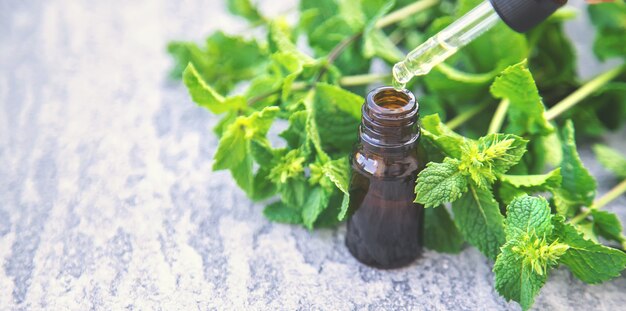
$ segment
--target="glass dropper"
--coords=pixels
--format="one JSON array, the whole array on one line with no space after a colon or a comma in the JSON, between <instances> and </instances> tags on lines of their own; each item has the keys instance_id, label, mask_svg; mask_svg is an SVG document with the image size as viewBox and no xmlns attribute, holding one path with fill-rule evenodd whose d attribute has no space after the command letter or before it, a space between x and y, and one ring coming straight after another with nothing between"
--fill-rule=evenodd
<instances>
[{"instance_id":1,"label":"glass dropper","mask_svg":"<svg viewBox=\"0 0 626 311\"><path fill-rule=\"evenodd\" d=\"M427 74L435 66L443 62L460 48L466 45L502 20L512 29L518 32L525 32L549 17L552 13L565 4L567 0L486 0L413 50L407 55L405 59L395 64L392 71L394 87L402 90L413 76Z\"/></svg>"},{"instance_id":2,"label":"glass dropper","mask_svg":"<svg viewBox=\"0 0 626 311\"><path fill-rule=\"evenodd\" d=\"M484 1L476 7L416 48L409 53L405 59L395 64L393 68L394 87L397 89L403 89L407 82L414 76L427 74L435 66L441 63L456 52L460 48L466 45L486 31L493 27L500 19L498 15L489 1Z\"/></svg>"}]
</instances>

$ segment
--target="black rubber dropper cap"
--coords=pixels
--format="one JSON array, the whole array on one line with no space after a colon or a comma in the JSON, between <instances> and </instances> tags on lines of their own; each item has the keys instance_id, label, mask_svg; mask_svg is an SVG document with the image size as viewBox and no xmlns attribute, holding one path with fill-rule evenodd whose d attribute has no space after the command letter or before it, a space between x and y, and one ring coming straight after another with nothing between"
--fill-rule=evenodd
<instances>
[{"instance_id":1,"label":"black rubber dropper cap","mask_svg":"<svg viewBox=\"0 0 626 311\"><path fill-rule=\"evenodd\" d=\"M567 3L567 0L490 0L493 7L502 20L511 28L516 31L522 33L527 31L540 23L546 19L560 7Z\"/></svg>"}]
</instances>

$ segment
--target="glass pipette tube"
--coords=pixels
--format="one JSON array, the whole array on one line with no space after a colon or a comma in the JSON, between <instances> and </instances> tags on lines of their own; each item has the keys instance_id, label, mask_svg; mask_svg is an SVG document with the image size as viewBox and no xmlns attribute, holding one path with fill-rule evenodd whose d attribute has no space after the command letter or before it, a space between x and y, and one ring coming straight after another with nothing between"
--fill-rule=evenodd
<instances>
[{"instance_id":1,"label":"glass pipette tube","mask_svg":"<svg viewBox=\"0 0 626 311\"><path fill-rule=\"evenodd\" d=\"M393 68L393 81L395 89L403 89L413 76L427 74L435 66L441 63L456 52L460 48L466 45L496 24L500 19L489 0L485 1L445 28L409 53L404 60L395 64Z\"/></svg>"}]
</instances>

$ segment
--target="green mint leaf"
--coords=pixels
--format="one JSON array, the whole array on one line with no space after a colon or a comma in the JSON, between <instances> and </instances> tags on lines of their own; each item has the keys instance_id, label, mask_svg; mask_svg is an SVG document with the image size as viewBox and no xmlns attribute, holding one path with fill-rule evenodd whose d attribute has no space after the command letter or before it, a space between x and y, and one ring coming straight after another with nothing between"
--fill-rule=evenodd
<instances>
[{"instance_id":1,"label":"green mint leaf","mask_svg":"<svg viewBox=\"0 0 626 311\"><path fill-rule=\"evenodd\" d=\"M569 248L564 255L560 258L560 262L568 267L577 278L587 283L596 284L619 276L621 271L626 267L626 253L619 250L613 249L585 239L573 226L563 223L563 217L555 217L555 221L553 221L557 235L562 242L568 244Z\"/></svg>"},{"instance_id":2,"label":"green mint leaf","mask_svg":"<svg viewBox=\"0 0 626 311\"><path fill-rule=\"evenodd\" d=\"M497 258L493 270L495 274L495 287L499 294L508 300L513 300L519 302L523 310L528 310L533 305L535 297L547 280L547 274L538 274L533 270L532 265L525 262L523 257L512 250L517 246L513 243L508 243L502 247L502 251Z\"/></svg>"},{"instance_id":3,"label":"green mint leaf","mask_svg":"<svg viewBox=\"0 0 626 311\"><path fill-rule=\"evenodd\" d=\"M293 81L302 73L304 67L302 59L292 52L276 52L271 57L272 60L270 66L275 75L277 80L282 80L281 97L282 102L287 102L292 90Z\"/></svg>"},{"instance_id":4,"label":"green mint leaf","mask_svg":"<svg viewBox=\"0 0 626 311\"><path fill-rule=\"evenodd\" d=\"M552 217L548 203L544 198L525 195L516 198L507 206L507 216L505 222L505 232L507 241L517 239L525 235L534 234L538 236L550 236L552 232L553 226L551 222Z\"/></svg>"},{"instance_id":5,"label":"green mint leaf","mask_svg":"<svg viewBox=\"0 0 626 311\"><path fill-rule=\"evenodd\" d=\"M350 27L354 31L358 31L362 29L365 25L366 19L361 2L361 0L345 0L343 1L338 1L339 15Z\"/></svg>"},{"instance_id":6,"label":"green mint leaf","mask_svg":"<svg viewBox=\"0 0 626 311\"><path fill-rule=\"evenodd\" d=\"M494 81L490 89L491 93L497 98L508 99L510 104L507 111L509 118L509 124L507 131L518 134L535 134L544 135L548 134L554 130L553 126L549 123L545 117L545 108L534 81L532 75L526 66L526 59L520 63L516 64L505 69Z\"/></svg>"},{"instance_id":7,"label":"green mint leaf","mask_svg":"<svg viewBox=\"0 0 626 311\"><path fill-rule=\"evenodd\" d=\"M587 206L591 205L596 193L596 182L594 178L584 166L577 152L574 134L574 128L572 123L569 119L564 125L562 132L562 142L563 156L561 165L562 185L555 195L555 202L560 215L568 215L572 212L572 208L582 205Z\"/></svg>"},{"instance_id":8,"label":"green mint leaf","mask_svg":"<svg viewBox=\"0 0 626 311\"><path fill-rule=\"evenodd\" d=\"M597 57L601 60L613 57L626 57L626 45L624 45L624 39L626 35L626 2L619 0L609 3L602 3L588 6L588 11L591 21L596 27L596 34L593 49Z\"/></svg>"},{"instance_id":9,"label":"green mint leaf","mask_svg":"<svg viewBox=\"0 0 626 311\"><path fill-rule=\"evenodd\" d=\"M503 174L520 161L526 150L527 141L518 136L510 134L491 134L482 137L476 142L466 140L461 147L462 150L461 161L459 165L459 170L469 175L476 184L480 187L485 187L493 183L498 175Z\"/></svg>"},{"instance_id":10,"label":"green mint leaf","mask_svg":"<svg viewBox=\"0 0 626 311\"><path fill-rule=\"evenodd\" d=\"M252 196L253 194L254 181L253 168L253 160L250 154L246 154L240 162L234 163L229 167L229 169L233 178L237 184L247 195ZM214 166L214 170L218 170ZM239 153L239 150L235 151ZM216 158L217 160L217 153Z\"/></svg>"},{"instance_id":11,"label":"green mint leaf","mask_svg":"<svg viewBox=\"0 0 626 311\"><path fill-rule=\"evenodd\" d=\"M298 224L302 223L302 218L300 210L288 206L282 202L279 201L266 206L262 213L271 221L282 223L293 224Z\"/></svg>"},{"instance_id":12,"label":"green mint leaf","mask_svg":"<svg viewBox=\"0 0 626 311\"><path fill-rule=\"evenodd\" d=\"M421 133L444 153L449 156L455 158L460 159L462 155L461 146L465 144L465 138L451 130L441 122L438 114L433 114L421 118Z\"/></svg>"},{"instance_id":13,"label":"green mint leaf","mask_svg":"<svg viewBox=\"0 0 626 311\"><path fill-rule=\"evenodd\" d=\"M517 188L528 189L532 191L545 191L551 189L558 188L561 184L562 177L560 173L562 169L558 168L545 174L535 175L501 175L499 179L503 182L505 182Z\"/></svg>"},{"instance_id":14,"label":"green mint leaf","mask_svg":"<svg viewBox=\"0 0 626 311\"><path fill-rule=\"evenodd\" d=\"M212 112L217 114L240 108L231 106L224 105L225 99L216 91L211 87L205 83L198 73L193 64L190 63L183 73L183 80L188 89L193 101L197 103L200 106L208 109Z\"/></svg>"},{"instance_id":15,"label":"green mint leaf","mask_svg":"<svg viewBox=\"0 0 626 311\"><path fill-rule=\"evenodd\" d=\"M254 113L248 117L240 116L229 126L220 140L216 153L214 157L213 170L230 169L232 176L240 187L247 193L251 193L253 182L252 163L253 158L249 151L250 149L249 145L251 140L256 139L264 139L267 132L279 110L277 107L268 107L263 110Z\"/></svg>"},{"instance_id":16,"label":"green mint leaf","mask_svg":"<svg viewBox=\"0 0 626 311\"><path fill-rule=\"evenodd\" d=\"M363 56L366 58L370 58L377 56L390 63L395 63L403 59L404 55L382 30L376 29L372 29L364 34L364 39Z\"/></svg>"},{"instance_id":17,"label":"green mint leaf","mask_svg":"<svg viewBox=\"0 0 626 311\"><path fill-rule=\"evenodd\" d=\"M626 157L625 157L617 151L609 147L604 145L597 144L592 147L597 159L606 169L610 171L617 176L621 178L626 178Z\"/></svg>"},{"instance_id":18,"label":"green mint leaf","mask_svg":"<svg viewBox=\"0 0 626 311\"><path fill-rule=\"evenodd\" d=\"M524 310L530 309L536 296L547 279L548 270L557 265L559 258L567 251L568 246L556 240L551 241L553 228L551 211L548 203L544 198L525 196L516 197L507 207L507 216L505 223L506 244L502 247L502 251L497 258L493 270L495 274L495 286L497 291L508 300L514 300L520 303Z\"/></svg>"},{"instance_id":19,"label":"green mint leaf","mask_svg":"<svg viewBox=\"0 0 626 311\"><path fill-rule=\"evenodd\" d=\"M278 191L280 194L282 202L292 207L300 209L304 206L306 200L310 189L307 182L304 178L291 178L288 182L282 183L277 184Z\"/></svg>"},{"instance_id":20,"label":"green mint leaf","mask_svg":"<svg viewBox=\"0 0 626 311\"><path fill-rule=\"evenodd\" d=\"M300 178L304 176L304 163L306 159L297 148L288 152L278 160L276 165L272 167L269 175L269 179L273 182L278 184L282 184L286 183L291 180Z\"/></svg>"},{"instance_id":21,"label":"green mint leaf","mask_svg":"<svg viewBox=\"0 0 626 311\"><path fill-rule=\"evenodd\" d=\"M282 19L274 19L270 25L268 34L270 50L273 52L282 52L293 55L304 63L313 63L314 61L311 57L298 50L293 40L292 30L286 20Z\"/></svg>"},{"instance_id":22,"label":"green mint leaf","mask_svg":"<svg viewBox=\"0 0 626 311\"><path fill-rule=\"evenodd\" d=\"M468 242L476 247L489 258L494 259L499 252L500 247L505 243L505 237L503 223L504 219L500 212L499 205L494 199L490 190L470 185L467 191L457 200L452 203L452 208L454 215L454 220L459 230Z\"/></svg>"},{"instance_id":23,"label":"green mint leaf","mask_svg":"<svg viewBox=\"0 0 626 311\"><path fill-rule=\"evenodd\" d=\"M310 36L313 31L330 18L336 15L339 11L338 5L337 1L333 0L301 0L299 7L301 14L312 16L306 26L305 29Z\"/></svg>"},{"instance_id":24,"label":"green mint leaf","mask_svg":"<svg viewBox=\"0 0 626 311\"><path fill-rule=\"evenodd\" d=\"M449 253L460 253L464 241L463 237L456 227L450 215L444 206L440 206L438 207L425 209L424 232L424 243L427 248L440 252Z\"/></svg>"},{"instance_id":25,"label":"green mint leaf","mask_svg":"<svg viewBox=\"0 0 626 311\"><path fill-rule=\"evenodd\" d=\"M315 222L320 215L328 205L330 198L330 193L321 187L315 187L307 193L307 198L302 209L302 215L303 223L308 229L312 229Z\"/></svg>"},{"instance_id":26,"label":"green mint leaf","mask_svg":"<svg viewBox=\"0 0 626 311\"><path fill-rule=\"evenodd\" d=\"M202 72L209 70L211 65L205 53L197 44L189 42L185 42L173 41L168 44L167 48L168 52L174 59L175 64L174 65L170 72L170 77L174 79L181 79L184 71L187 67L189 63L191 63Z\"/></svg>"},{"instance_id":27,"label":"green mint leaf","mask_svg":"<svg viewBox=\"0 0 626 311\"><path fill-rule=\"evenodd\" d=\"M221 138L228 127L231 124L236 120L238 116L236 111L230 111L224 114L224 115L216 125L213 129L213 131L217 136Z\"/></svg>"},{"instance_id":28,"label":"green mint leaf","mask_svg":"<svg viewBox=\"0 0 626 311\"><path fill-rule=\"evenodd\" d=\"M340 221L344 220L348 212L349 208L350 197L349 193L347 194L344 193L340 207L340 211L337 217L338 220Z\"/></svg>"},{"instance_id":29,"label":"green mint leaf","mask_svg":"<svg viewBox=\"0 0 626 311\"><path fill-rule=\"evenodd\" d=\"M267 50L253 40L247 40L242 37L227 35L218 30L206 39L206 47L202 49L193 43L175 42L171 43L167 50L175 57L176 64L172 74L181 77L182 69L186 68L188 63L192 63L200 77L214 88L218 93L225 94L230 92L237 82L251 79L262 73L267 63Z\"/></svg>"},{"instance_id":30,"label":"green mint leaf","mask_svg":"<svg viewBox=\"0 0 626 311\"><path fill-rule=\"evenodd\" d=\"M333 106L338 108L340 111L348 113L356 120L360 120L361 116L361 108L364 102L364 98L339 87L324 83L320 83L316 85L316 95L318 100L326 101Z\"/></svg>"},{"instance_id":31,"label":"green mint leaf","mask_svg":"<svg viewBox=\"0 0 626 311\"><path fill-rule=\"evenodd\" d=\"M382 58L390 63L394 63L404 58L404 55L382 30L375 28L375 23L395 5L395 1L375 0L367 0L363 2L363 8L367 22L363 31L363 48L362 52L364 57L368 59L377 56Z\"/></svg>"},{"instance_id":32,"label":"green mint leaf","mask_svg":"<svg viewBox=\"0 0 626 311\"><path fill-rule=\"evenodd\" d=\"M418 175L415 191L416 195L415 202L422 204L426 207L436 207L444 203L453 202L459 198L468 190L466 177L460 172L458 166L460 162L455 159L446 158L443 163L438 163L432 162L428 163L425 169L421 171Z\"/></svg>"},{"instance_id":33,"label":"green mint leaf","mask_svg":"<svg viewBox=\"0 0 626 311\"><path fill-rule=\"evenodd\" d=\"M321 143L318 147L324 147L323 151L330 154L345 155L351 151L357 137L356 133L358 129L360 114L359 110L364 101L362 98L338 87L329 85L322 83L316 85L312 103L312 107L309 111L312 117L314 125L310 129L316 129ZM315 140L315 133L309 137Z\"/></svg>"},{"instance_id":34,"label":"green mint leaf","mask_svg":"<svg viewBox=\"0 0 626 311\"><path fill-rule=\"evenodd\" d=\"M345 194L347 194L349 190L350 168L349 161L347 157L343 157L338 159L327 162L324 166L324 172L325 176L329 178L338 189Z\"/></svg>"},{"instance_id":35,"label":"green mint leaf","mask_svg":"<svg viewBox=\"0 0 626 311\"><path fill-rule=\"evenodd\" d=\"M300 148L307 142L307 134L306 130L308 115L308 111L297 111L289 116L289 127L278 135L283 138L287 142L287 146L291 149L295 149Z\"/></svg>"},{"instance_id":36,"label":"green mint leaf","mask_svg":"<svg viewBox=\"0 0 626 311\"><path fill-rule=\"evenodd\" d=\"M309 37L309 43L317 55L326 58L334 48L342 42L355 35L358 31L353 28L340 14L329 18L312 31ZM334 63L340 70L343 75L349 75L362 73L367 71L370 65L370 61L363 57L359 44L349 44L335 60Z\"/></svg>"},{"instance_id":37,"label":"green mint leaf","mask_svg":"<svg viewBox=\"0 0 626 311\"><path fill-rule=\"evenodd\" d=\"M537 175L508 175L504 174L499 176L500 186L498 189L498 193L505 204L509 204L514 198L522 194L550 191L557 189L561 186L562 177L560 173L560 167L548 173Z\"/></svg>"},{"instance_id":38,"label":"green mint leaf","mask_svg":"<svg viewBox=\"0 0 626 311\"><path fill-rule=\"evenodd\" d=\"M227 7L230 13L240 16L244 18L253 23L259 22L263 21L263 18L255 6L251 2L250 0L227 0Z\"/></svg>"},{"instance_id":39,"label":"green mint leaf","mask_svg":"<svg viewBox=\"0 0 626 311\"><path fill-rule=\"evenodd\" d=\"M266 199L272 197L277 191L277 186L273 183L268 181L270 170L267 168L260 167L254 176L253 180L252 189L251 193L247 193L253 201L258 201Z\"/></svg>"},{"instance_id":40,"label":"green mint leaf","mask_svg":"<svg viewBox=\"0 0 626 311\"><path fill-rule=\"evenodd\" d=\"M622 233L623 230L622 225L618 217L613 213L600 210L594 209L590 212L593 218L593 230L596 235L601 236L609 240L615 241L621 244L622 248L626 248L626 238Z\"/></svg>"},{"instance_id":41,"label":"green mint leaf","mask_svg":"<svg viewBox=\"0 0 626 311\"><path fill-rule=\"evenodd\" d=\"M260 139L255 139L250 141L250 153L257 164L263 167L270 167L273 163L276 158L279 158L284 155L284 149L276 150L272 148L268 140L264 138Z\"/></svg>"}]
</instances>

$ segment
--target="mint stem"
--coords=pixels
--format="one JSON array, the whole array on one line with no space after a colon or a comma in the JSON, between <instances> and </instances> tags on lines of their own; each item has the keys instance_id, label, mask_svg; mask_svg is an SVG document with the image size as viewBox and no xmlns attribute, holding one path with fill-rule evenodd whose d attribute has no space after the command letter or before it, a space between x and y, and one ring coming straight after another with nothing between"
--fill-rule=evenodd
<instances>
[{"instance_id":1,"label":"mint stem","mask_svg":"<svg viewBox=\"0 0 626 311\"><path fill-rule=\"evenodd\" d=\"M371 74L355 75L351 76L347 76L340 78L339 83L342 86L351 86L364 85L384 80L389 78L391 76L388 74L377 74L373 73Z\"/></svg>"},{"instance_id":2,"label":"mint stem","mask_svg":"<svg viewBox=\"0 0 626 311\"><path fill-rule=\"evenodd\" d=\"M415 14L431 7L439 3L441 0L422 0L413 3L397 10L386 15L382 17L376 22L375 27L378 28L383 28L390 25L403 20Z\"/></svg>"},{"instance_id":3,"label":"mint stem","mask_svg":"<svg viewBox=\"0 0 626 311\"><path fill-rule=\"evenodd\" d=\"M468 120L472 118L483 110L487 107L489 106L489 102L485 102L481 104L476 106L458 115L457 116L446 123L446 126L452 130L456 129L456 128L464 123Z\"/></svg>"},{"instance_id":4,"label":"mint stem","mask_svg":"<svg viewBox=\"0 0 626 311\"><path fill-rule=\"evenodd\" d=\"M594 210L599 209L603 207L623 194L626 193L626 180L624 180L614 187L608 192L598 199L587 209L570 220L570 224L576 224L583 220Z\"/></svg>"},{"instance_id":5,"label":"mint stem","mask_svg":"<svg viewBox=\"0 0 626 311\"><path fill-rule=\"evenodd\" d=\"M499 104L496 110L489 126L488 133L489 134L498 133L500 130L504 121L504 119L510 103L508 99L503 99Z\"/></svg>"},{"instance_id":6,"label":"mint stem","mask_svg":"<svg viewBox=\"0 0 626 311\"><path fill-rule=\"evenodd\" d=\"M623 71L626 66L622 65L605 72L599 75L586 83L581 87L564 99L548 110L545 114L547 120L553 120L561 114L577 104L604 85L619 75Z\"/></svg>"}]
</instances>

